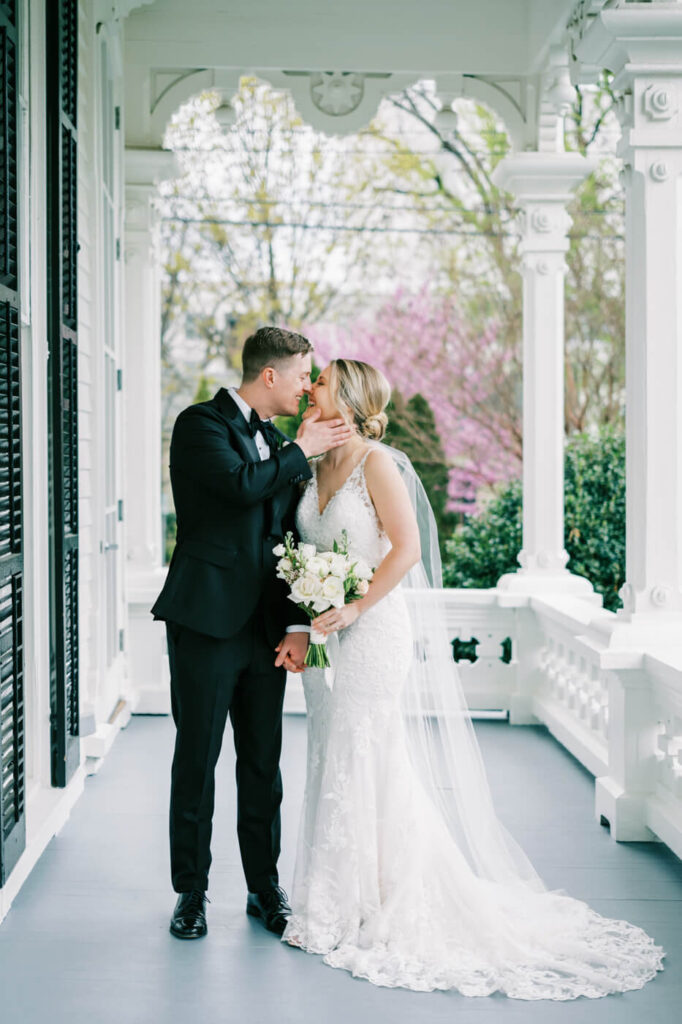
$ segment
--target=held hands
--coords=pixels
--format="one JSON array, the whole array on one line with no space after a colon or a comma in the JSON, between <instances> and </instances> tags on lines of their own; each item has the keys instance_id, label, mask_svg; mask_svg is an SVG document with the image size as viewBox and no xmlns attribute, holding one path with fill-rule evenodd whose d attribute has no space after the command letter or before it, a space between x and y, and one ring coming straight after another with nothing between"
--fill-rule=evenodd
<instances>
[{"instance_id":1,"label":"held hands","mask_svg":"<svg viewBox=\"0 0 682 1024\"><path fill-rule=\"evenodd\" d=\"M304 663L309 640L309 635L306 631L288 632L274 650L278 652L274 665L278 667L283 666L288 672L301 673L304 669Z\"/></svg>"},{"instance_id":2,"label":"held hands","mask_svg":"<svg viewBox=\"0 0 682 1024\"><path fill-rule=\"evenodd\" d=\"M332 608L316 618L312 620L311 625L313 629L326 635L348 627L357 620L360 614L359 602L353 602L343 605L341 608Z\"/></svg>"},{"instance_id":3,"label":"held hands","mask_svg":"<svg viewBox=\"0 0 682 1024\"><path fill-rule=\"evenodd\" d=\"M307 458L322 454L347 442L353 434L352 429L341 419L320 421L321 410L313 409L303 420L297 433L296 441Z\"/></svg>"}]
</instances>

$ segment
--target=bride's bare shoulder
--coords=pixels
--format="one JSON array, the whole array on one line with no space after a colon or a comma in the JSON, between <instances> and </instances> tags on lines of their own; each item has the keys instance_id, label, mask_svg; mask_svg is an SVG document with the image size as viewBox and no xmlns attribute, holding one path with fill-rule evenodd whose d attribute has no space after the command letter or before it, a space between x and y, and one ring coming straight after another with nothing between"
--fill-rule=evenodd
<instances>
[{"instance_id":1,"label":"bride's bare shoulder","mask_svg":"<svg viewBox=\"0 0 682 1024\"><path fill-rule=\"evenodd\" d=\"M365 477L371 494L374 487L395 486L395 482L401 480L399 471L390 453L380 447L372 448L364 461Z\"/></svg>"}]
</instances>

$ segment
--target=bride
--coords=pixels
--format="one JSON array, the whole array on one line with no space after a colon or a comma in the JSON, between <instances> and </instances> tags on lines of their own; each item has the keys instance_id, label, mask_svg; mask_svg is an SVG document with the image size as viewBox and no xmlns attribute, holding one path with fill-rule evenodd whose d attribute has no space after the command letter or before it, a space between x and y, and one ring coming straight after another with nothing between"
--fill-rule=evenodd
<instances>
[{"instance_id":1,"label":"bride","mask_svg":"<svg viewBox=\"0 0 682 1024\"><path fill-rule=\"evenodd\" d=\"M498 991L514 998L563 1000L640 988L662 968L663 951L637 926L599 916L584 903L545 888L530 863L497 818L444 625L435 522L421 485L405 455L377 442L384 436L390 387L381 373L363 362L333 360L312 386L309 414L325 419L343 417L356 428L351 441L316 460L296 512L300 539L326 550L347 530L350 551L377 569L365 597L319 616L312 625L329 636L331 670L307 669L303 676L308 719L307 775L290 916L282 939L375 984L421 990L454 989L467 996L483 996Z\"/></svg>"}]
</instances>

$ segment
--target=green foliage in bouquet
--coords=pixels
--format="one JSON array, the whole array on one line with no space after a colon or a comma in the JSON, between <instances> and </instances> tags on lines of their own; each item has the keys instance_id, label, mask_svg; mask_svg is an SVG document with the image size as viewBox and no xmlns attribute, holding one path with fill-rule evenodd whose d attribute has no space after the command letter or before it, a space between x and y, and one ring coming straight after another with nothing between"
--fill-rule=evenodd
<instances>
[{"instance_id":1,"label":"green foliage in bouquet","mask_svg":"<svg viewBox=\"0 0 682 1024\"><path fill-rule=\"evenodd\" d=\"M565 546L569 556L568 570L588 578L603 597L605 607L614 611L622 605L618 593L625 579L625 442L622 433L604 429L597 438L578 433L567 440L565 452ZM444 563L444 585L451 587L493 587L501 575L518 568L516 558L521 546L522 495L520 481L513 481L499 490L479 516L469 518L446 543L447 554Z\"/></svg>"}]
</instances>

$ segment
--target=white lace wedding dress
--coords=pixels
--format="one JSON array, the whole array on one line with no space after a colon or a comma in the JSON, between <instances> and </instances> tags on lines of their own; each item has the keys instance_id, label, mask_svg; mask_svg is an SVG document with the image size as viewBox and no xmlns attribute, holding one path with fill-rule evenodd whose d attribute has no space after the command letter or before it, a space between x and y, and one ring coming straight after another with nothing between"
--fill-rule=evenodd
<instances>
[{"instance_id":1,"label":"white lace wedding dress","mask_svg":"<svg viewBox=\"0 0 682 1024\"><path fill-rule=\"evenodd\" d=\"M292 896L292 913L283 940L324 957L326 963L383 986L398 986L416 990L455 989L467 996L483 996L499 991L514 998L564 1000L582 996L595 997L642 987L661 967L663 952L644 931L628 923L602 918L586 905L563 894L498 884L477 877L433 804L426 796L409 759L399 697L413 652L409 613L400 587L395 589L339 635L331 690L323 670L306 670L303 677L308 717L307 778ZM315 467L299 504L296 523L302 540L326 550L347 529L350 550L376 567L390 548L367 491L363 459L320 514Z\"/></svg>"}]
</instances>

